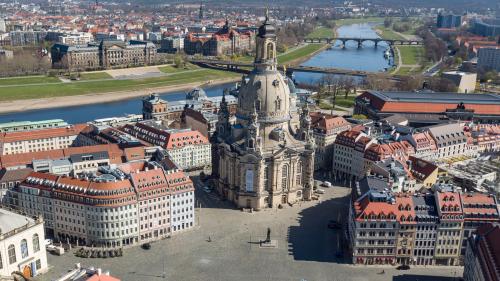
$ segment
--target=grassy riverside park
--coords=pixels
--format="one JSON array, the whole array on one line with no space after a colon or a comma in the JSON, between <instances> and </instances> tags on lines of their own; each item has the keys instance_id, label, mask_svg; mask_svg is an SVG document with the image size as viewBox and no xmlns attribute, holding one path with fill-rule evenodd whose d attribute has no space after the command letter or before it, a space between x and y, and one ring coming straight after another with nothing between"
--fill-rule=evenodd
<instances>
[{"instance_id":1,"label":"grassy riverside park","mask_svg":"<svg viewBox=\"0 0 500 281\"><path fill-rule=\"evenodd\" d=\"M74 81L66 83L61 82L55 83L40 84L41 78L37 76L36 77L16 78L8 79L0 84L0 101L8 101L26 99L32 99L47 98L87 94L137 90L142 90L153 87L172 86L178 86L184 84L198 82L203 82L211 80L226 78L238 77L239 74L224 71L209 69L202 69L195 71L189 71L170 75L162 77L122 80L112 80L114 79L94 81L90 80L86 81ZM48 78L52 81L52 77L43 77Z\"/></svg>"},{"instance_id":2,"label":"grassy riverside park","mask_svg":"<svg viewBox=\"0 0 500 281\"><path fill-rule=\"evenodd\" d=\"M377 32L381 38L391 40L403 40L406 39L402 36L393 31L391 28L387 28L383 26L377 26L375 29L379 32Z\"/></svg>"},{"instance_id":3,"label":"grassy riverside park","mask_svg":"<svg viewBox=\"0 0 500 281\"><path fill-rule=\"evenodd\" d=\"M333 28L330 28L321 26L319 27L318 27L305 38L333 38L334 36L334 32Z\"/></svg>"},{"instance_id":4,"label":"grassy riverside park","mask_svg":"<svg viewBox=\"0 0 500 281\"><path fill-rule=\"evenodd\" d=\"M361 18L351 18L335 20L336 27L339 27L345 25L357 24L364 23L383 23L385 18L383 17L363 17Z\"/></svg>"},{"instance_id":5,"label":"grassy riverside park","mask_svg":"<svg viewBox=\"0 0 500 281\"><path fill-rule=\"evenodd\" d=\"M424 48L421 46L397 46L397 47L400 51L401 56L403 65L415 65L423 63L424 52Z\"/></svg>"},{"instance_id":6,"label":"grassy riverside park","mask_svg":"<svg viewBox=\"0 0 500 281\"><path fill-rule=\"evenodd\" d=\"M57 77L39 76L27 76L23 77L3 78L0 78L0 86L9 85L20 85L29 83L30 84L44 84L55 83L59 83L61 82ZM1 94L1 89L0 92Z\"/></svg>"},{"instance_id":7,"label":"grassy riverside park","mask_svg":"<svg viewBox=\"0 0 500 281\"><path fill-rule=\"evenodd\" d=\"M283 64L302 58L306 57L316 52L325 46L325 44L308 44L291 51L280 55L279 54L277 59L279 64Z\"/></svg>"}]
</instances>

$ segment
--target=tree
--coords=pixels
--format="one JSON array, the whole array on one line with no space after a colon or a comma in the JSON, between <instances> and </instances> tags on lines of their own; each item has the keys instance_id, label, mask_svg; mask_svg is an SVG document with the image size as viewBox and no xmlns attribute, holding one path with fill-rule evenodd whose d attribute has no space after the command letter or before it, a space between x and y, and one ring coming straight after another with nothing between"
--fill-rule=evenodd
<instances>
[{"instance_id":1,"label":"tree","mask_svg":"<svg viewBox=\"0 0 500 281\"><path fill-rule=\"evenodd\" d=\"M391 27L393 23L392 19L388 18L385 18L384 21L384 27L387 28Z\"/></svg>"},{"instance_id":2,"label":"tree","mask_svg":"<svg viewBox=\"0 0 500 281\"><path fill-rule=\"evenodd\" d=\"M174 65L176 68L180 68L184 67L185 63L182 56L178 55L175 55L174 60Z\"/></svg>"},{"instance_id":3,"label":"tree","mask_svg":"<svg viewBox=\"0 0 500 281\"><path fill-rule=\"evenodd\" d=\"M413 91L422 88L424 80L422 76L416 75L412 76L408 76L402 77L400 81L397 84L397 86L398 90L405 91Z\"/></svg>"}]
</instances>

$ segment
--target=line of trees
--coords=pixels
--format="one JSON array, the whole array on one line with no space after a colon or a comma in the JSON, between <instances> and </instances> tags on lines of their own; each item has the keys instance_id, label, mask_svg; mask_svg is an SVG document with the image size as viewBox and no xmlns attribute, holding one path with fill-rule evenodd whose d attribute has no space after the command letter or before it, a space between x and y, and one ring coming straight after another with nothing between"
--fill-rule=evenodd
<instances>
[{"instance_id":1,"label":"line of trees","mask_svg":"<svg viewBox=\"0 0 500 281\"><path fill-rule=\"evenodd\" d=\"M23 51L21 52L17 52L14 54L14 58L8 59L5 58L1 59L0 57L0 76L5 77L27 75L31 75L46 74L51 68L51 64L49 59L45 56L40 56L27 51Z\"/></svg>"},{"instance_id":2,"label":"line of trees","mask_svg":"<svg viewBox=\"0 0 500 281\"><path fill-rule=\"evenodd\" d=\"M425 24L416 30L416 34L422 38L424 43L425 48L425 58L429 61L437 62L447 55L447 47L444 41L434 36L428 29Z\"/></svg>"}]
</instances>

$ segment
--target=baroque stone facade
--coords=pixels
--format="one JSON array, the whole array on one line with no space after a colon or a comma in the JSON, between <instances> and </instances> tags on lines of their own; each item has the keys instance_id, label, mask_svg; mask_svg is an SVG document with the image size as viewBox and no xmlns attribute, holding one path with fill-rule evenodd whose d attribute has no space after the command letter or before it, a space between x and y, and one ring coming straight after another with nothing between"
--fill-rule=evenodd
<instances>
[{"instance_id":1,"label":"baroque stone facade","mask_svg":"<svg viewBox=\"0 0 500 281\"><path fill-rule=\"evenodd\" d=\"M88 45L74 46L63 44L54 44L51 49L52 61L53 68L63 68L71 70L92 70L99 69L122 68L134 66L140 66L154 64L156 60L156 55L157 51L156 47L153 43L144 41L130 41L126 43L121 41L113 40L104 40L99 43L89 43Z\"/></svg>"},{"instance_id":2,"label":"baroque stone facade","mask_svg":"<svg viewBox=\"0 0 500 281\"><path fill-rule=\"evenodd\" d=\"M281 204L292 204L301 200L309 200L312 195L314 159L314 140L311 129L311 121L307 107L302 110L300 126L296 130L292 125L292 120L296 119L295 102L292 97L286 79L277 69L275 28L271 25L267 19L260 28L256 37L256 56L254 69L247 77L243 77L239 96L236 120L232 120L224 98L222 102L215 134L212 138L213 148L213 173L217 179L217 190L222 197L230 200L241 208L250 208L256 210L277 207Z\"/></svg>"},{"instance_id":3,"label":"baroque stone facade","mask_svg":"<svg viewBox=\"0 0 500 281\"><path fill-rule=\"evenodd\" d=\"M184 51L189 55L201 54L205 56L230 55L243 53L252 51L252 48L254 44L254 33L249 31L247 32L239 32L229 26L229 24L226 20L226 24L217 32L211 35L203 34L197 34L191 33L186 36L184 40Z\"/></svg>"}]
</instances>

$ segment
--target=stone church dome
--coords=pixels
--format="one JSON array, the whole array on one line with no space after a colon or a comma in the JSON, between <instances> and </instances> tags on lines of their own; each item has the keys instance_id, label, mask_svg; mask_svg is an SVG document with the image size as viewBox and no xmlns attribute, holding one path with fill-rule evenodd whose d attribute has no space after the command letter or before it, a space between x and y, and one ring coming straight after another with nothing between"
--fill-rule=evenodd
<instances>
[{"instance_id":1,"label":"stone church dome","mask_svg":"<svg viewBox=\"0 0 500 281\"><path fill-rule=\"evenodd\" d=\"M243 79L239 96L238 115L243 116L250 116L255 110L258 115L258 120L262 122L269 121L287 121L290 117L290 91L287 82L278 70L269 70L267 71L254 71L245 79Z\"/></svg>"}]
</instances>

